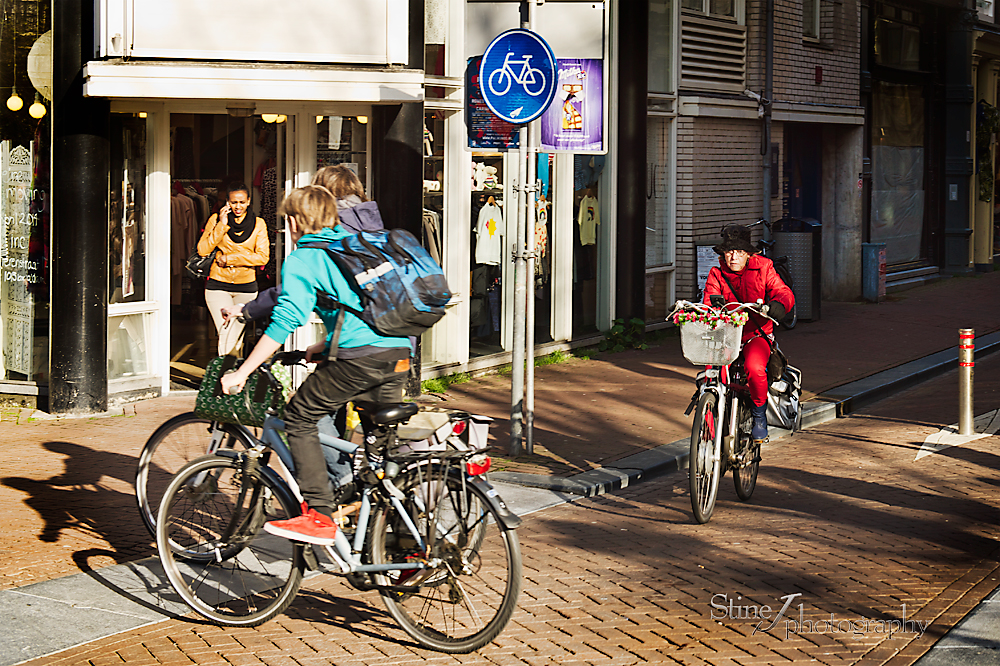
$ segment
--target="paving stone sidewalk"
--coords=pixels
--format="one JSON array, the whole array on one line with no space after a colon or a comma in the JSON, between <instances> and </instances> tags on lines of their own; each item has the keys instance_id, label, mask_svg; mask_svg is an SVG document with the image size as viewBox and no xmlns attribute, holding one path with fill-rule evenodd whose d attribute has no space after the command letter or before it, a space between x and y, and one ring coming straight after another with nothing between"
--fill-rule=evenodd
<instances>
[{"instance_id":1,"label":"paving stone sidewalk","mask_svg":"<svg viewBox=\"0 0 1000 666\"><path fill-rule=\"evenodd\" d=\"M420 649L395 627L374 594L360 594L333 577L319 577L309 582L287 613L256 629L223 629L184 619L168 620L29 662L31 666L130 664L400 665L421 663L544 666L661 664L712 665L801 664L910 666L1000 583L1000 504L997 448L1000 437L988 437L917 458L924 440L953 422L954 404L941 396L957 393L956 371L844 418L807 431L765 450L758 487L750 503L739 503L727 476L711 523L694 524L684 474L671 474L607 496L582 499L530 515L519 531L525 563L525 588L511 624L494 643L470 655L448 656ZM975 398L979 413L1000 406L1000 356L984 358ZM791 594L791 605L773 628L751 616L769 605L771 618Z\"/></svg>"},{"instance_id":2,"label":"paving stone sidewalk","mask_svg":"<svg viewBox=\"0 0 1000 666\"><path fill-rule=\"evenodd\" d=\"M192 394L173 395L127 406L111 415L95 418L35 419L25 410L0 411L0 518L7 528L0 538L0 590L135 559L152 553L152 544L136 513L132 483L137 456L144 442L160 423L193 407ZM605 466L688 435L691 420L682 414L691 394L695 368L682 359L677 338L667 338L659 347L542 367L536 374L536 445L534 457L508 458L509 377L488 377L453 386L443 404L497 417L491 434L497 470L566 477ZM822 318L780 333L780 343L793 364L803 368L807 393L816 396L846 383L956 345L958 327L974 327L980 336L1000 330L1000 310L989 305L1000 301L1000 272L972 278L953 278L894 296L884 304L823 303Z\"/></svg>"}]
</instances>

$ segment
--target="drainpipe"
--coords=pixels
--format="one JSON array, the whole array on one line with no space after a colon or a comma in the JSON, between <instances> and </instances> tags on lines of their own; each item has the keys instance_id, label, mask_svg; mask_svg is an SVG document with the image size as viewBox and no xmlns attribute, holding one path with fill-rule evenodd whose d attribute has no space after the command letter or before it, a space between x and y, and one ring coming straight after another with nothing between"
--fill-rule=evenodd
<instances>
[{"instance_id":1,"label":"drainpipe","mask_svg":"<svg viewBox=\"0 0 1000 666\"><path fill-rule=\"evenodd\" d=\"M776 175L771 173L771 162L772 158L771 143L771 114L773 94L773 26L774 0L767 0L765 8L765 79L763 95L763 120L761 153L763 157L763 190L762 217L771 222L771 201L772 179ZM763 231L765 240L771 241L771 231L765 226Z\"/></svg>"}]
</instances>

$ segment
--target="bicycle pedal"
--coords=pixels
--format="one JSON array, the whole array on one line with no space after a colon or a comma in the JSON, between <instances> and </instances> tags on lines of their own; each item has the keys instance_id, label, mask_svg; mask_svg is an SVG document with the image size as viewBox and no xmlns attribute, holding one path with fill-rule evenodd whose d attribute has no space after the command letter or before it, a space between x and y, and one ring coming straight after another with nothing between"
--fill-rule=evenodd
<instances>
[{"instance_id":1,"label":"bicycle pedal","mask_svg":"<svg viewBox=\"0 0 1000 666\"><path fill-rule=\"evenodd\" d=\"M759 445L770 442L769 441L769 439L770 438L766 437L762 439L754 439L753 442L755 445Z\"/></svg>"}]
</instances>

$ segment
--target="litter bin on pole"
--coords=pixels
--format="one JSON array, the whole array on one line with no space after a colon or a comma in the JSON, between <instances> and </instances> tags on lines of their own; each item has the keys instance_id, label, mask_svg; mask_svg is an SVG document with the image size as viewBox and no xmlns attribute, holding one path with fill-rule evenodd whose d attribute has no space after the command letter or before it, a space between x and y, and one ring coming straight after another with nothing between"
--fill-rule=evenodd
<instances>
[{"instance_id":1,"label":"litter bin on pole","mask_svg":"<svg viewBox=\"0 0 1000 666\"><path fill-rule=\"evenodd\" d=\"M788 263L793 282L793 291L795 295L798 319L813 321L820 319L821 290L820 292L822 245L821 233L823 225L815 219L802 219L787 217L775 222L772 229L774 241L774 256L788 255Z\"/></svg>"},{"instance_id":2,"label":"litter bin on pole","mask_svg":"<svg viewBox=\"0 0 1000 666\"><path fill-rule=\"evenodd\" d=\"M868 301L876 303L884 300L886 295L886 243L862 243L862 258L863 298Z\"/></svg>"}]
</instances>

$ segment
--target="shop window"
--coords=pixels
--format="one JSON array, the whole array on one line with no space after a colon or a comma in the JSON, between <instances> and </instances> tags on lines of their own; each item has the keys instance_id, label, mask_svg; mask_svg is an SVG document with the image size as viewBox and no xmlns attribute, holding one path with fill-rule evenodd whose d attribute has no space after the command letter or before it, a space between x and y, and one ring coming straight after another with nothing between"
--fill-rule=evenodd
<instances>
[{"instance_id":1,"label":"shop window","mask_svg":"<svg viewBox=\"0 0 1000 666\"><path fill-rule=\"evenodd\" d=\"M913 18L912 12L896 10L891 7L885 7L885 11L894 16L898 15L900 19L880 18L875 22L874 38L875 60L877 64L900 69L916 71L920 69L920 28L916 25L910 25L902 19Z\"/></svg>"},{"instance_id":2,"label":"shop window","mask_svg":"<svg viewBox=\"0 0 1000 666\"><path fill-rule=\"evenodd\" d=\"M602 220L601 181L607 156L584 154L574 156L574 204L573 305L573 335L597 332L597 289L599 276L598 259L599 254L598 247L602 240L601 226Z\"/></svg>"},{"instance_id":3,"label":"shop window","mask_svg":"<svg viewBox=\"0 0 1000 666\"><path fill-rule=\"evenodd\" d=\"M473 153L473 180L471 198L472 246L470 250L471 291L470 310L470 354L474 356L502 352L501 338L503 310L503 287L504 239L515 230L517 213L503 201L504 161L501 153Z\"/></svg>"},{"instance_id":4,"label":"shop window","mask_svg":"<svg viewBox=\"0 0 1000 666\"><path fill-rule=\"evenodd\" d=\"M648 63L648 88L649 92L666 93L673 92L672 70L673 64L672 54L674 41L673 28L673 0L650 0L649 6Z\"/></svg>"},{"instance_id":5,"label":"shop window","mask_svg":"<svg viewBox=\"0 0 1000 666\"><path fill-rule=\"evenodd\" d=\"M50 111L51 81L40 75L37 66L47 66L30 53L36 45L51 44L49 3L10 2L5 4L0 30L4 36L0 43L0 69L4 74L3 98L6 103L0 105L0 380L28 382L48 382L48 365L50 230Z\"/></svg>"},{"instance_id":6,"label":"shop window","mask_svg":"<svg viewBox=\"0 0 1000 666\"><path fill-rule=\"evenodd\" d=\"M445 196L445 120L443 111L433 111L425 114L423 146L424 167L423 180L423 199L422 240L424 246L439 265L443 265L443 225L445 214L444 200Z\"/></svg>"},{"instance_id":7,"label":"shop window","mask_svg":"<svg viewBox=\"0 0 1000 666\"><path fill-rule=\"evenodd\" d=\"M145 213L146 151L145 119L127 114L113 114L111 138L111 175L109 205L109 291L111 304L142 301L146 300L146 217Z\"/></svg>"},{"instance_id":8,"label":"shop window","mask_svg":"<svg viewBox=\"0 0 1000 666\"><path fill-rule=\"evenodd\" d=\"M148 326L149 314L136 314L109 318L108 335L108 381L142 376L148 374L148 343L149 335Z\"/></svg>"}]
</instances>

